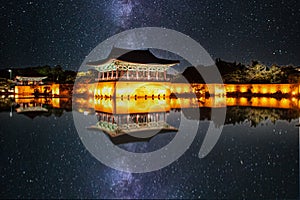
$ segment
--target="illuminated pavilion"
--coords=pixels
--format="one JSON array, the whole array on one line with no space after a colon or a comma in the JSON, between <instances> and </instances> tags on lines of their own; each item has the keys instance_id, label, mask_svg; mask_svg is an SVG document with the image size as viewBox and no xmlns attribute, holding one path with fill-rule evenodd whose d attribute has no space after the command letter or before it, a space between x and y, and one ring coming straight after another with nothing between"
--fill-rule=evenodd
<instances>
[{"instance_id":1,"label":"illuminated pavilion","mask_svg":"<svg viewBox=\"0 0 300 200\"><path fill-rule=\"evenodd\" d=\"M168 60L157 57L151 53L149 49L145 50L132 50L116 48L113 48L108 57L105 59L87 63L87 66L92 67L98 71L98 83L94 95L101 98L106 97L125 97L129 98L133 97L138 98L143 97L147 98L148 97L156 98L165 97L170 95L169 83L169 79L167 76L167 72L168 68L179 63L177 60Z\"/></svg>"},{"instance_id":2,"label":"illuminated pavilion","mask_svg":"<svg viewBox=\"0 0 300 200\"><path fill-rule=\"evenodd\" d=\"M123 137L132 133L142 134L148 132L154 132L177 131L177 129L167 124L166 119L170 109L169 97L170 95L170 83L167 74L168 68L179 63L177 60L168 60L159 58L154 55L148 50L129 50L117 48L113 48L109 55L106 59L87 63L87 66L95 68L98 72L98 77L94 92L95 106L96 113L98 117L98 123L90 128L103 131L111 137L115 139L121 136Z\"/></svg>"},{"instance_id":3,"label":"illuminated pavilion","mask_svg":"<svg viewBox=\"0 0 300 200\"><path fill-rule=\"evenodd\" d=\"M16 76L17 84L20 85L36 85L43 84L43 80L47 78L48 77L30 77L20 76Z\"/></svg>"},{"instance_id":4,"label":"illuminated pavilion","mask_svg":"<svg viewBox=\"0 0 300 200\"><path fill-rule=\"evenodd\" d=\"M44 107L45 103L40 100L22 99L17 99L18 104L17 102L18 107L16 108L16 112L19 114L23 114L33 119L34 118L37 116L41 115L48 112L48 109Z\"/></svg>"},{"instance_id":5,"label":"illuminated pavilion","mask_svg":"<svg viewBox=\"0 0 300 200\"><path fill-rule=\"evenodd\" d=\"M137 140L129 134L135 134L142 135L145 133L158 133L172 131L177 131L177 129L170 125L166 121L168 116L171 108L170 105L170 99L140 99L134 100L111 98L113 99L101 99L95 100L94 105L98 122L94 125L88 128L90 129L102 131L108 135L109 135L113 142L120 143L115 141L128 140Z\"/></svg>"}]
</instances>

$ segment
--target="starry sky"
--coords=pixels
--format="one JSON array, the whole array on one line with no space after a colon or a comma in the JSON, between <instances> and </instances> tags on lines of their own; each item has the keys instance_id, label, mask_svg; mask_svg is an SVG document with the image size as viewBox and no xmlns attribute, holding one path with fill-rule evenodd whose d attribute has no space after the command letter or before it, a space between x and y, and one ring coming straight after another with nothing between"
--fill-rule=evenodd
<instances>
[{"instance_id":1,"label":"starry sky","mask_svg":"<svg viewBox=\"0 0 300 200\"><path fill-rule=\"evenodd\" d=\"M0 197L4 199L9 198L64 198L90 198L94 199L105 198L113 199L120 198L139 199L146 198L150 199L159 198L164 199L177 198L191 199L195 198L212 199L298 199L299 191L299 156L298 131L296 127L297 119L290 121L279 120L274 124L268 119L255 128L250 128L249 122L226 126L217 144L205 159L198 159L198 153L208 126L208 121L202 121L195 140L188 151L176 161L167 167L150 173L135 174L118 171L105 166L91 155L82 143L76 132L74 125L69 121L72 117L72 112L66 112L60 117L52 115L48 117L39 116L33 119L21 114L13 113L13 118L9 117L9 112L0 112L1 123L10 125L8 126L0 126L0 133L2 137L0 141L2 159L1 164L1 188ZM158 148L172 140L174 133L170 132L156 135L150 142L124 144L122 148L133 151L148 152ZM14 125L23 123L22 127ZM173 113L176 117L180 113Z\"/></svg>"},{"instance_id":2,"label":"starry sky","mask_svg":"<svg viewBox=\"0 0 300 200\"><path fill-rule=\"evenodd\" d=\"M214 58L221 58L225 60L249 63L253 60L258 60L269 65L274 63L282 65L292 64L300 66L300 31L299 27L300 11L300 3L296 0L259 0L247 1L230 0L226 1L214 0L112 0L55 0L25 0L19 1L13 0L11 1L1 1L0 8L0 22L1 26L0 33L0 68L61 64L66 69L77 70L88 53L96 46L108 37L128 29L153 26L158 27L163 27L176 30L190 36L202 45L210 54Z\"/></svg>"}]
</instances>

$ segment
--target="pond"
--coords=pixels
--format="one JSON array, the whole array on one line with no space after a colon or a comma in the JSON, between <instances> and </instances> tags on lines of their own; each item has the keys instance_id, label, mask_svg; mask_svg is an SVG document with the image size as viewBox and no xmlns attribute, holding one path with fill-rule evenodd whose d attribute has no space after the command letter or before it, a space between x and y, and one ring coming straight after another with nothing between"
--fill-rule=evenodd
<instances>
[{"instance_id":1,"label":"pond","mask_svg":"<svg viewBox=\"0 0 300 200\"><path fill-rule=\"evenodd\" d=\"M184 98L170 99L166 98L156 99L103 99L73 98L73 103L71 98L5 98L1 99L1 110L0 114L1 124L1 198L8 198L227 198L246 198L250 199L261 198L281 198L296 199L299 195L299 100L295 98L278 99L266 97L244 98L224 98L221 102L216 98ZM158 170L145 173L134 173L118 171L105 165L94 156L82 141L74 117L78 116L83 119L81 127L89 134L97 134L106 138L115 146L127 151L140 153L151 152L170 144L177 134L189 134L189 132L179 132L184 118L197 122L196 135L189 148L177 159L169 165ZM225 112L224 125L215 123L216 128L222 126L222 131L210 152L204 158L199 158L199 150L203 144L212 119L212 109L223 109ZM152 130L151 137L135 137L128 133L145 133L145 129ZM116 165L126 162L126 157L115 160ZM200 112L198 116L191 114L195 110ZM108 157L111 152L106 152Z\"/></svg>"}]
</instances>

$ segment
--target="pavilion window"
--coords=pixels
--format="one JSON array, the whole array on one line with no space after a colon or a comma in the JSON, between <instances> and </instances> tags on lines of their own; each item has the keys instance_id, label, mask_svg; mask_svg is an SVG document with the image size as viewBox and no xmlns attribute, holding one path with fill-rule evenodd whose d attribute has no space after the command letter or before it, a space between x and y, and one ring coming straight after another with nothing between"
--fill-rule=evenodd
<instances>
[{"instance_id":1,"label":"pavilion window","mask_svg":"<svg viewBox=\"0 0 300 200\"><path fill-rule=\"evenodd\" d=\"M147 79L150 80L150 72L151 71L147 70Z\"/></svg>"},{"instance_id":2,"label":"pavilion window","mask_svg":"<svg viewBox=\"0 0 300 200\"><path fill-rule=\"evenodd\" d=\"M164 77L164 72L160 71L159 72L159 80L165 80Z\"/></svg>"},{"instance_id":3,"label":"pavilion window","mask_svg":"<svg viewBox=\"0 0 300 200\"><path fill-rule=\"evenodd\" d=\"M119 72L120 73L118 69L116 69L115 73L115 77L117 80L119 76Z\"/></svg>"},{"instance_id":4,"label":"pavilion window","mask_svg":"<svg viewBox=\"0 0 300 200\"><path fill-rule=\"evenodd\" d=\"M125 78L123 77L124 75L125 71L121 69L119 72L119 78Z\"/></svg>"},{"instance_id":5,"label":"pavilion window","mask_svg":"<svg viewBox=\"0 0 300 200\"><path fill-rule=\"evenodd\" d=\"M139 79L144 79L145 77L145 72L143 71L139 71L138 74Z\"/></svg>"},{"instance_id":6,"label":"pavilion window","mask_svg":"<svg viewBox=\"0 0 300 200\"><path fill-rule=\"evenodd\" d=\"M125 73L126 80L127 79L129 79L129 74L130 76L128 69Z\"/></svg>"},{"instance_id":7,"label":"pavilion window","mask_svg":"<svg viewBox=\"0 0 300 200\"><path fill-rule=\"evenodd\" d=\"M153 72L151 71L149 71L149 76L148 78L150 81L153 77Z\"/></svg>"}]
</instances>

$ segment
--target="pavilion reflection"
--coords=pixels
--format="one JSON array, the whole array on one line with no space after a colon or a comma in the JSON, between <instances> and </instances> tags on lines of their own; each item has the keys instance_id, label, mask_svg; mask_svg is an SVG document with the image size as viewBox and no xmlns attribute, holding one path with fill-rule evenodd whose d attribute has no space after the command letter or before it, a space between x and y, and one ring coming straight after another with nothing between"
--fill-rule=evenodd
<instances>
[{"instance_id":1,"label":"pavilion reflection","mask_svg":"<svg viewBox=\"0 0 300 200\"><path fill-rule=\"evenodd\" d=\"M102 131L110 136L114 143L122 143L128 140L141 141L147 140L157 133L168 132L173 131L177 131L177 129L167 123L167 118L171 109L170 104L170 99L143 99L139 98L134 100L132 99L109 98L107 99L95 99L94 106L96 113L98 121L96 125L89 127L89 129L98 130Z\"/></svg>"},{"instance_id":2,"label":"pavilion reflection","mask_svg":"<svg viewBox=\"0 0 300 200\"><path fill-rule=\"evenodd\" d=\"M48 117L52 115L60 116L66 111L74 111L88 115L95 115L99 121L89 128L102 131L109 135L112 140L116 143L135 141L142 141L149 140L152 136L147 138L142 135L152 135L159 132L176 132L176 124L172 127L168 122L168 117L172 116L175 112L179 112L189 119L200 120L211 120L211 110L226 107L226 115L225 124L233 124L246 122L250 122L251 126L255 126L266 120L268 120L274 123L278 120L290 121L299 117L300 105L300 101L297 97L286 98L258 97L247 98L245 97L231 97L221 96L217 97L181 98L159 97L121 98L101 98L92 95L88 96L80 96L76 98L21 98L21 95L16 98L1 98L0 107L0 111L7 111L11 113L15 111L19 114L23 114L33 119L37 116L43 116ZM192 115L195 110L199 108L200 118Z\"/></svg>"},{"instance_id":3,"label":"pavilion reflection","mask_svg":"<svg viewBox=\"0 0 300 200\"><path fill-rule=\"evenodd\" d=\"M139 141L148 141L153 137L146 138L142 135L148 135L148 132L158 133L165 132L173 132L178 130L176 128L168 124L168 116L175 112L179 112L189 119L196 120L211 120L211 109L221 109L227 107L225 124L234 124L249 121L253 127L267 119L274 123L276 120L283 119L289 121L298 117L300 109L299 105L300 101L294 98L288 99L283 98L279 99L263 97L243 98L209 97L211 98L160 98L149 99L142 98L132 99L112 98L97 98L85 100L81 98L78 102L87 107L83 110L94 110L98 120L97 124L89 127L89 129L101 131L107 134L114 144ZM196 118L192 115L196 109L199 109L200 117ZM214 122L217 126L219 122Z\"/></svg>"},{"instance_id":4,"label":"pavilion reflection","mask_svg":"<svg viewBox=\"0 0 300 200\"><path fill-rule=\"evenodd\" d=\"M62 115L64 111L71 111L72 109L72 103L70 98L17 98L13 99L10 99L10 104L6 106L10 106L12 111L13 106L15 111L19 114L24 114L24 115L29 117L29 118L33 119L38 116L43 116L48 117L52 115L53 114L56 116L60 116Z\"/></svg>"}]
</instances>

